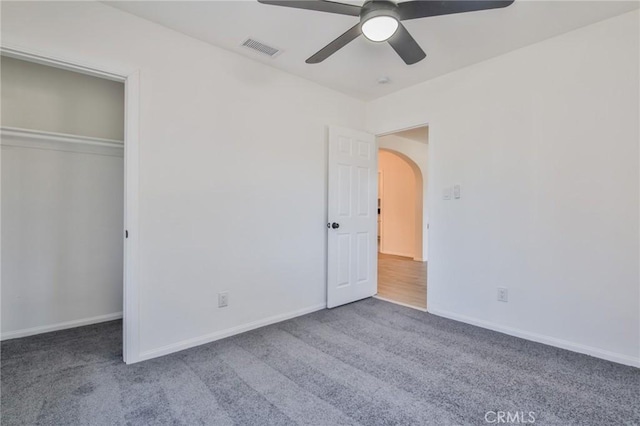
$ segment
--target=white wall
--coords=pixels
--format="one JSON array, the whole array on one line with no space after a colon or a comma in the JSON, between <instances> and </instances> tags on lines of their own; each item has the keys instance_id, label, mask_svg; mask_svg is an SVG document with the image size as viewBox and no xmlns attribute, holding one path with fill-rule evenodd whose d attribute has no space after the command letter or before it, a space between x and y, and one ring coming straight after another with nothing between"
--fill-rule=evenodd
<instances>
[{"instance_id":1,"label":"white wall","mask_svg":"<svg viewBox=\"0 0 640 426\"><path fill-rule=\"evenodd\" d=\"M1 165L2 203L2 307L1 311L2 339L10 338L120 317L122 312L123 172L122 148L91 148L92 153L85 152L75 143L69 144L29 141L19 138L3 136Z\"/></svg>"},{"instance_id":2,"label":"white wall","mask_svg":"<svg viewBox=\"0 0 640 426\"><path fill-rule=\"evenodd\" d=\"M381 242L380 249L381 253L412 257L417 256L415 243L416 237L416 175L407 161L393 153L381 150L378 156L378 170L382 173L381 214Z\"/></svg>"},{"instance_id":3,"label":"white wall","mask_svg":"<svg viewBox=\"0 0 640 426\"><path fill-rule=\"evenodd\" d=\"M260 323L320 308L326 304L326 124L332 124L361 129L364 124L364 103L193 39L99 3L89 2L63 3L2 2L2 43L125 73L139 69L141 81L140 134L140 358L148 358L196 344ZM217 309L217 292L229 291L229 307Z\"/></svg>"},{"instance_id":4,"label":"white wall","mask_svg":"<svg viewBox=\"0 0 640 426\"><path fill-rule=\"evenodd\" d=\"M423 143L408 139L394 134L382 136L377 138L379 148L391 151L404 157L412 163L413 167L418 169L418 173L422 176L422 187L415 188L422 193L415 195L421 205L417 206L415 227L418 231L415 240L417 246L414 251L417 254L414 260L428 261L428 226L429 221L428 200L428 156L428 140Z\"/></svg>"},{"instance_id":5,"label":"white wall","mask_svg":"<svg viewBox=\"0 0 640 426\"><path fill-rule=\"evenodd\" d=\"M628 364L640 365L639 222L639 13L635 11L528 47L461 70L367 104L368 131L379 134L429 121L430 129L430 237L428 311ZM462 184L461 200L442 201L443 188L455 184ZM499 285L509 288L509 303L496 302L496 289Z\"/></svg>"},{"instance_id":6,"label":"white wall","mask_svg":"<svg viewBox=\"0 0 640 426\"><path fill-rule=\"evenodd\" d=\"M122 141L124 137L124 87L122 83L7 57L0 57L2 81L2 126L69 134Z\"/></svg>"}]
</instances>

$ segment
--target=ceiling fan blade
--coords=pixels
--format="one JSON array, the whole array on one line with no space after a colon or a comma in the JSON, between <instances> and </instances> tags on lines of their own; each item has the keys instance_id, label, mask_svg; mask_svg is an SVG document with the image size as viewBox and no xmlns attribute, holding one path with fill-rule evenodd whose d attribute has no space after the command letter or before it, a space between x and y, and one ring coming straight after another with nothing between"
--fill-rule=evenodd
<instances>
[{"instance_id":1,"label":"ceiling fan blade","mask_svg":"<svg viewBox=\"0 0 640 426\"><path fill-rule=\"evenodd\" d=\"M426 57L426 53L425 53L403 25L399 24L398 28L393 36L388 41L388 42L396 52L404 61L408 65L414 64L420 61Z\"/></svg>"},{"instance_id":2,"label":"ceiling fan blade","mask_svg":"<svg viewBox=\"0 0 640 426\"><path fill-rule=\"evenodd\" d=\"M319 63L323 61L356 38L361 34L361 24L358 23L319 51L315 54L306 60L306 63L311 64Z\"/></svg>"},{"instance_id":3,"label":"ceiling fan blade","mask_svg":"<svg viewBox=\"0 0 640 426\"><path fill-rule=\"evenodd\" d=\"M405 20L435 16L476 11L506 7L512 4L516 0L493 0L489 1L479 0L419 0L398 3L398 12L401 20Z\"/></svg>"},{"instance_id":4,"label":"ceiling fan blade","mask_svg":"<svg viewBox=\"0 0 640 426\"><path fill-rule=\"evenodd\" d=\"M293 8L318 11L353 16L359 16L361 9L359 6L328 1L320 0L300 0L296 1L292 0L290 1L286 0L280 1L258 0L260 3L270 5L289 7Z\"/></svg>"}]
</instances>

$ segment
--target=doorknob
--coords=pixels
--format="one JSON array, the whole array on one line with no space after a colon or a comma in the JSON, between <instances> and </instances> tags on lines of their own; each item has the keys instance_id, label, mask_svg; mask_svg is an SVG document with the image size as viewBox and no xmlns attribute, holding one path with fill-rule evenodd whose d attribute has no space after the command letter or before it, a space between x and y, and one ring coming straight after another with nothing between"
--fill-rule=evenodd
<instances>
[{"instance_id":1,"label":"doorknob","mask_svg":"<svg viewBox=\"0 0 640 426\"><path fill-rule=\"evenodd\" d=\"M334 222L331 225L332 228L334 229L338 229L340 225L338 223Z\"/></svg>"}]
</instances>

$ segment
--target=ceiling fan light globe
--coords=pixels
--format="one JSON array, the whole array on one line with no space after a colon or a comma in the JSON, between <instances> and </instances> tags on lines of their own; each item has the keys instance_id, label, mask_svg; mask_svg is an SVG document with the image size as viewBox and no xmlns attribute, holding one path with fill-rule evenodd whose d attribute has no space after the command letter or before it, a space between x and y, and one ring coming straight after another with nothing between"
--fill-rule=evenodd
<instances>
[{"instance_id":1,"label":"ceiling fan light globe","mask_svg":"<svg viewBox=\"0 0 640 426\"><path fill-rule=\"evenodd\" d=\"M370 18L362 23L362 33L367 39L376 42L386 41L394 35L399 26L399 22L395 17L387 15L379 15Z\"/></svg>"}]
</instances>

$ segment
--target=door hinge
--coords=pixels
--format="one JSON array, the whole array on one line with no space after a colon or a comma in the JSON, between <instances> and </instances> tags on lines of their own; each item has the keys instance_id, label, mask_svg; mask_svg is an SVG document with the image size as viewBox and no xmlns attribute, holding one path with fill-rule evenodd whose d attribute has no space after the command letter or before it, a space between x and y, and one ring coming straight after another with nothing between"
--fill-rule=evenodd
<instances>
[{"instance_id":1,"label":"door hinge","mask_svg":"<svg viewBox=\"0 0 640 426\"><path fill-rule=\"evenodd\" d=\"M128 230L125 230L125 238L128 238Z\"/></svg>"}]
</instances>

